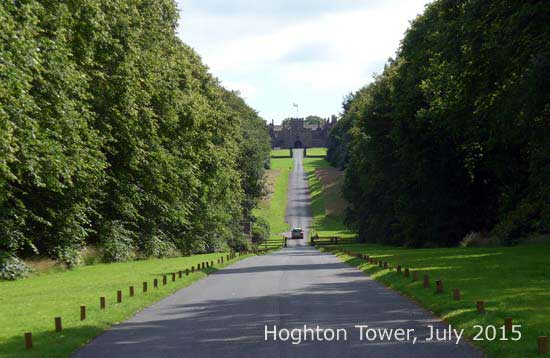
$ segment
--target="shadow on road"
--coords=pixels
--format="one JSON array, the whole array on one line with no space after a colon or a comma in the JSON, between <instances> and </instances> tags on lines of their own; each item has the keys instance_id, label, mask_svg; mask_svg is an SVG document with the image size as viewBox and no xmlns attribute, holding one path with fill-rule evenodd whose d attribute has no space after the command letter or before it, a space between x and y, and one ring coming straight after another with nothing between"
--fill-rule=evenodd
<instances>
[{"instance_id":1,"label":"shadow on road","mask_svg":"<svg viewBox=\"0 0 550 358\"><path fill-rule=\"evenodd\" d=\"M467 344L441 343L428 343L423 340L429 332L427 325L433 324L443 329L442 323L414 304L366 277L359 271L338 262L292 264L264 265L258 263L252 265L230 268L216 272L209 279L231 285L232 277L247 281L247 276L270 275L275 276L277 272L286 272L283 282L270 282L269 289L258 292L249 289L247 297L232 298L228 291L224 298L214 299L196 294L189 298L183 289L169 302L146 309L140 317L115 327L81 352L76 357L167 357L413 357L434 358L477 357L478 352ZM346 328L347 341L304 341L299 344L292 344L291 340L285 341L264 340L265 324L272 330L274 324L281 328L303 328L304 324L314 329L317 325L324 329ZM359 332L354 326L362 324L377 328L395 329L400 328L416 329L417 343L392 341L388 342L376 341L372 342L360 341ZM306 257L312 255L323 255L310 248L285 249L268 256L275 261L283 256L296 255ZM308 284L293 277L307 274L314 279ZM336 273L328 280L320 282L314 278L330 276L327 272ZM250 284L254 285L256 281L249 279Z\"/></svg>"}]
</instances>

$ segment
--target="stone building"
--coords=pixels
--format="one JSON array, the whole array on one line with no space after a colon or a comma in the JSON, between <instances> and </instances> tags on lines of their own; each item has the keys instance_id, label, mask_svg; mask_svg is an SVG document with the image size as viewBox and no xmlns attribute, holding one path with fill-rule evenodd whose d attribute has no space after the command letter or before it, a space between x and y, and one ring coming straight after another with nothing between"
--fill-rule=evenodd
<instances>
[{"instance_id":1,"label":"stone building","mask_svg":"<svg viewBox=\"0 0 550 358\"><path fill-rule=\"evenodd\" d=\"M310 148L315 147L327 147L327 143L330 130L336 123L336 116L333 115L330 119L324 119L321 124L305 124L304 118L292 118L286 122L280 125L276 125L272 122L269 126L269 131L272 143L272 148L299 148L306 147Z\"/></svg>"}]
</instances>

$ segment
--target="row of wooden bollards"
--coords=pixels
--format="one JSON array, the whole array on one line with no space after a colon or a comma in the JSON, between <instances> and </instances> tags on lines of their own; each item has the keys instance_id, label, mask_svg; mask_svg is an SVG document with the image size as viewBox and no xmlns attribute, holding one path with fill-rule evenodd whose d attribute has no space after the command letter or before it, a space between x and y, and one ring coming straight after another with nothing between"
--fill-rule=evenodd
<instances>
[{"instance_id":1,"label":"row of wooden bollards","mask_svg":"<svg viewBox=\"0 0 550 358\"><path fill-rule=\"evenodd\" d=\"M181 271L171 273L171 281L176 281L176 276L182 279L184 272L186 277L191 273L193 273L202 269L210 268L214 266L214 261L206 262L208 261L199 263L195 266L193 265L190 269L180 270ZM249 254L248 250L240 252L232 252L217 259L217 264L223 264L224 260L229 261L240 256ZM24 335L24 343L26 349L31 349L33 346L32 332L26 332ZM61 317L55 317L54 322L55 332L61 332L63 329ZM86 305L80 305L80 320L83 321L87 319L86 309ZM101 310L106 309L106 297L102 295L99 299L99 304ZM117 303L122 303L123 298L123 294L121 290L118 290L116 296ZM135 286L129 286L128 292L130 297L135 297ZM144 281L142 285L142 292L145 293L148 291L148 282ZM167 286L168 278L166 274L162 276L162 284ZM153 281L153 287L158 288L159 281L156 277Z\"/></svg>"},{"instance_id":2,"label":"row of wooden bollards","mask_svg":"<svg viewBox=\"0 0 550 358\"><path fill-rule=\"evenodd\" d=\"M378 260L373 258L368 255L349 252L345 252L346 255L363 259L369 263L378 266L379 268L386 269L393 271L393 267L386 261ZM548 354L549 350L549 343L548 336L538 336L538 354ZM410 271L409 268L402 268L400 264L396 268L396 272L399 274L403 274L407 278L412 276L412 282L419 281L418 271ZM504 323L505 331L509 332L512 331L513 325L513 319L510 317L504 317ZM476 311L480 314L485 314L485 301L476 301ZM436 280L436 294L440 294L444 292L443 281L441 280ZM459 288L455 288L452 290L453 294L453 300L458 301L462 300L461 293ZM425 274L423 277L423 288L430 288L430 280L429 275Z\"/></svg>"}]
</instances>

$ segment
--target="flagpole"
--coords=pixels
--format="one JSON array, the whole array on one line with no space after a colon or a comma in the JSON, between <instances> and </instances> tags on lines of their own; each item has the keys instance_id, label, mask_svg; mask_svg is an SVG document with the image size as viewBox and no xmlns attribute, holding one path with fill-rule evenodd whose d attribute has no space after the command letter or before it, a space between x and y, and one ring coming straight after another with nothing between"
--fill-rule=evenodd
<instances>
[{"instance_id":1,"label":"flagpole","mask_svg":"<svg viewBox=\"0 0 550 358\"><path fill-rule=\"evenodd\" d=\"M299 116L299 105L295 103L293 103L293 107L295 107L297 112L296 111L297 115L297 119Z\"/></svg>"}]
</instances>

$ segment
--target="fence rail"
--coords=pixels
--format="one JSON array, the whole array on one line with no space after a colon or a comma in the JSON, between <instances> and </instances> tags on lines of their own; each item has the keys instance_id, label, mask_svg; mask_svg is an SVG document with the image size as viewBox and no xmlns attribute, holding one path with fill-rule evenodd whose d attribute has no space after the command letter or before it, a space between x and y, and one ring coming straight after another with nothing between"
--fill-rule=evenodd
<instances>
[{"instance_id":1,"label":"fence rail","mask_svg":"<svg viewBox=\"0 0 550 358\"><path fill-rule=\"evenodd\" d=\"M344 238L336 236L326 237L321 237L316 235L311 237L311 245L313 246L328 245L349 244L353 244L358 242L357 237L352 237Z\"/></svg>"}]
</instances>

